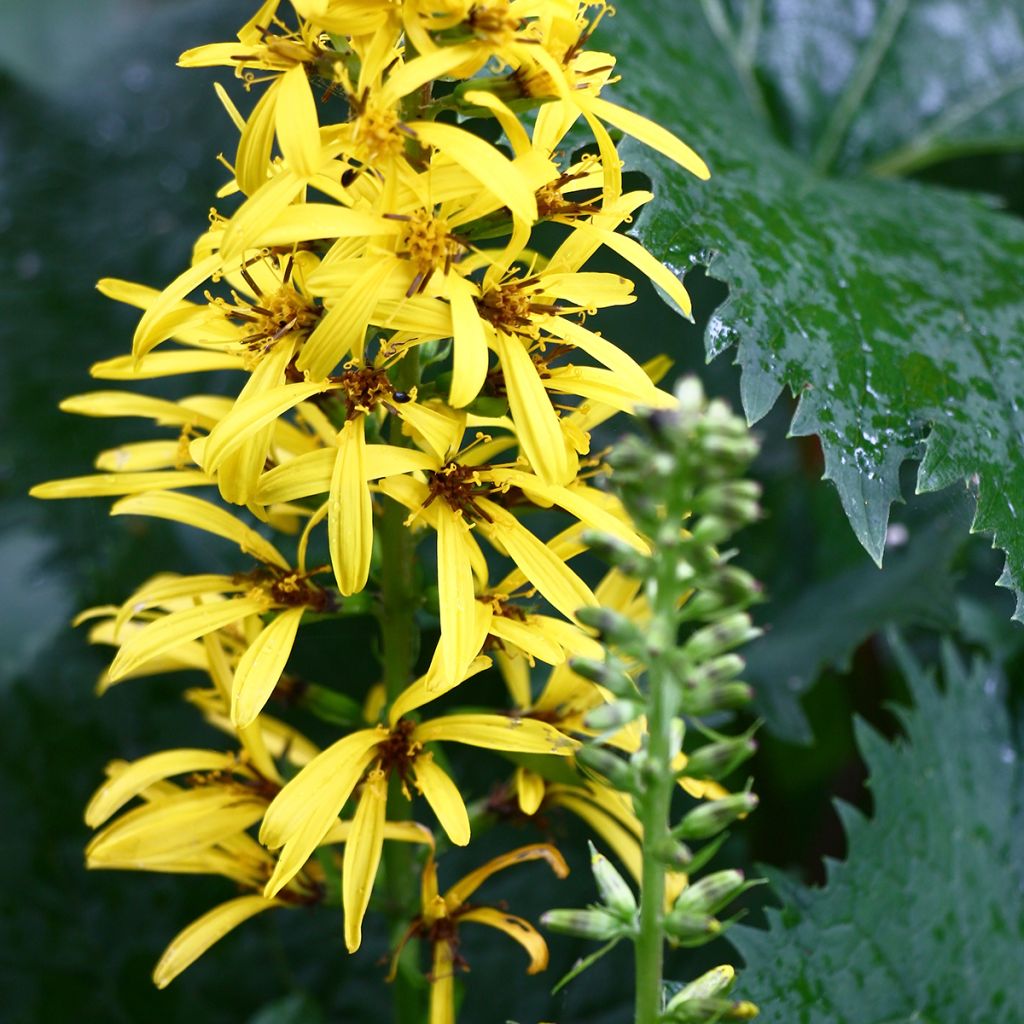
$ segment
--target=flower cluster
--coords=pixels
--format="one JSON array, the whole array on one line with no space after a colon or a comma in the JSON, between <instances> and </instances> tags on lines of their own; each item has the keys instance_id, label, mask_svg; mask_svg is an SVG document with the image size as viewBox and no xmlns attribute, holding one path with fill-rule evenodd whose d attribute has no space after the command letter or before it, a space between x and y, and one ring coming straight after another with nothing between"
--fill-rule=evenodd
<instances>
[{"instance_id":1,"label":"flower cluster","mask_svg":"<svg viewBox=\"0 0 1024 1024\"><path fill-rule=\"evenodd\" d=\"M422 905L409 907L411 939L432 943L432 1022L454 1019L455 920L492 924L526 946L532 972L547 961L543 940L526 922L494 909L462 906L470 891L501 866L542 857L561 875L565 864L549 845L524 846L438 897L434 848L470 843L474 820L442 749L460 743L519 757L507 784L474 812L541 823L558 806L584 819L639 881L641 828L629 798L574 759L594 710L611 699L606 689L568 668L570 659L602 656L579 610L600 605L642 616L644 599L634 582L614 569L593 590L572 566L593 530L644 556L651 551L616 496L595 484L609 468L591 445L591 431L617 412L674 407L675 398L656 386L665 364L640 365L588 323L601 309L635 301L631 280L584 268L601 248L619 255L689 315L689 298L676 275L620 230L652 195L626 189L612 133L630 135L702 178L703 161L669 132L602 95L615 81L615 57L585 47L608 5L580 0L359 0L266 0L232 40L183 53L181 65L231 67L252 107L245 117L220 85L216 92L239 136L230 172L186 270L163 290L107 278L99 290L142 311L129 354L94 365L93 377L115 383L194 375L215 382L214 392L172 399L107 389L69 398L61 407L80 415L147 419L152 436L100 454L97 474L39 485L38 497L117 496L111 514L156 517L205 531L238 548L236 572L149 578L123 605L90 610L91 639L117 649L101 688L135 677L189 670L208 680L185 696L235 747L168 751L113 765L88 810L90 866L224 875L243 892L190 925L171 943L154 976L163 986L235 925L264 910L341 899L346 948L357 950L385 843L403 844L423 870ZM364 694L343 694L344 678L311 685L288 670L302 622L351 615L377 616L384 681ZM426 707L495 663L508 683L511 709L431 714ZM320 713L346 730L324 750L266 709L273 698ZM527 525L536 509L561 518L561 530L545 539ZM642 744L642 720L608 739L626 752ZM552 667L546 687L535 697L529 671L537 660ZM417 669L416 646L422 624L437 646ZM684 781L694 795L722 796L718 785ZM681 873L668 881L673 899L686 883Z\"/></svg>"}]
</instances>

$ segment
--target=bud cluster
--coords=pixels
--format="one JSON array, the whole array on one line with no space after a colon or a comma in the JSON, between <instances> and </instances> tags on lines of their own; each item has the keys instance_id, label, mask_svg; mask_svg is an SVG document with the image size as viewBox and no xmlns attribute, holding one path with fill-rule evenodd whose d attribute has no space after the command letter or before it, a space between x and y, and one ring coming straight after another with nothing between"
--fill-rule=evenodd
<instances>
[{"instance_id":1,"label":"bud cluster","mask_svg":"<svg viewBox=\"0 0 1024 1024\"><path fill-rule=\"evenodd\" d=\"M632 892L608 881L608 862L594 862L602 903L587 910L550 912L544 921L551 929L599 940L630 938L641 946L650 930L673 947L699 946L717 937L729 923L719 916L741 894L756 884L734 870L720 870L691 883L690 878L718 851L727 828L757 807L757 796L747 788L732 793L723 785L757 750L751 732L736 736L724 735L712 728L726 711L748 705L753 691L741 678L745 662L734 650L758 635L747 610L761 596L758 582L731 562L734 552L722 549L723 542L759 517L759 485L741 478L758 450L745 425L722 402L707 402L696 379L686 379L677 388L678 406L640 416L643 432L619 442L610 457L613 487L640 533L652 541L647 555L608 538L587 537L621 575L639 583L637 601L629 608L594 607L580 611L579 620L594 631L605 650L604 660L578 656L571 661L573 671L603 688L608 701L588 712L584 722L593 735L577 753L576 761L635 803L644 826L643 854L663 875L661 903L645 916L643 888L639 906ZM757 1013L752 1004L723 999L733 981L732 968L719 968L666 999L660 993L659 1021L743 1020ZM669 818L679 787L691 798L691 806L674 825ZM639 726L644 739L631 747L621 737ZM643 887L651 884L645 867Z\"/></svg>"}]
</instances>

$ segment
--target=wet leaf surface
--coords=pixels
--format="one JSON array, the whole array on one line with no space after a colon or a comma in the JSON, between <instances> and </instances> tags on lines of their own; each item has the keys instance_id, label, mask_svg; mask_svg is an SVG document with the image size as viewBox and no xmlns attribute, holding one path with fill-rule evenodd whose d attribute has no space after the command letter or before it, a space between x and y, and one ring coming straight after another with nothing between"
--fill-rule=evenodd
<instances>
[{"instance_id":1,"label":"wet leaf surface","mask_svg":"<svg viewBox=\"0 0 1024 1024\"><path fill-rule=\"evenodd\" d=\"M766 1L760 32L753 17L745 30L739 12L761 10L762 4L737 5L733 13L714 1L682 5L668 19L653 0L623 6L613 28L620 62L631 69L621 88L626 101L677 132L707 158L714 176L707 184L688 179L630 144L625 151L649 172L660 200L637 230L649 247L681 272L700 262L730 289L729 299L711 316L705 337L709 357L734 347L748 419L759 421L787 387L799 399L790 432L820 436L826 467L857 536L876 561L881 558L890 503L899 497L899 467L907 458L922 457L916 488L925 492L969 479L979 490L974 530L992 531L1008 557L1004 581L1020 594L1024 581L1024 411L1024 309L1019 270L1024 254L1024 223L974 195L877 176L878 164L933 133L936 159L969 136L981 151L1005 148L1020 143L1024 52L1017 5L980 0L822 5ZM976 112L944 127L943 114L959 104ZM929 92L941 71L943 100L936 108Z\"/></svg>"}]
</instances>

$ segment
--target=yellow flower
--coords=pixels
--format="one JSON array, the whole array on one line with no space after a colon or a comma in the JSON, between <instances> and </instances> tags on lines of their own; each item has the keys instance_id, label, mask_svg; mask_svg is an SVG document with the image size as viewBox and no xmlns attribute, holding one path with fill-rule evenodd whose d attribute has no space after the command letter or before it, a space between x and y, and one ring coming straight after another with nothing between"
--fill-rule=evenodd
<instances>
[{"instance_id":1,"label":"yellow flower","mask_svg":"<svg viewBox=\"0 0 1024 1024\"><path fill-rule=\"evenodd\" d=\"M544 722L487 714L459 714L443 716L419 723L395 715L393 708L388 727L358 730L333 744L310 762L282 790L267 809L259 839L272 849L282 848L277 865L264 893L270 899L295 876L333 825L360 781L364 780L355 811L343 869L343 894L346 947L353 953L361 943L361 926L380 860L388 778L395 777L408 797L412 786L423 795L453 843L464 846L470 839L470 823L460 791L427 748L428 743L449 741L493 750L567 756L577 744Z\"/></svg>"},{"instance_id":2,"label":"yellow flower","mask_svg":"<svg viewBox=\"0 0 1024 1024\"><path fill-rule=\"evenodd\" d=\"M457 968L469 969L460 949L460 928L467 923L481 924L501 931L522 946L529 958L527 974L537 974L548 966L548 950L542 936L524 919L499 908L467 903L476 890L494 874L514 865L536 860L544 860L558 878L567 877L569 870L562 856L553 845L541 843L521 847L493 859L464 877L441 895L438 890L436 865L432 855L424 868L421 883L421 914L413 920L394 955L391 977L396 973L398 958L406 942L417 937L425 939L431 946L430 999L429 1024L455 1024L454 975Z\"/></svg>"}]
</instances>

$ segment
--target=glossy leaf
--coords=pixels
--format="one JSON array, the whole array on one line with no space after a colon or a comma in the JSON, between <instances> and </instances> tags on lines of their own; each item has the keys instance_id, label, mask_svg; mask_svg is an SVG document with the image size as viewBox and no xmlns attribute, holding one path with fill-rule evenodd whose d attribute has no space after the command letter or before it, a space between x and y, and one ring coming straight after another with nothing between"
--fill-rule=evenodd
<instances>
[{"instance_id":1,"label":"glossy leaf","mask_svg":"<svg viewBox=\"0 0 1024 1024\"><path fill-rule=\"evenodd\" d=\"M681 273L698 262L730 287L730 297L710 319L705 337L709 358L735 345L744 407L751 423L763 417L786 387L799 398L790 433L821 436L826 477L833 480L858 539L880 562L889 507L899 496L899 467L907 458L923 456L916 487L923 492L968 479L979 490L974 530L992 531L1009 558L1002 581L1020 595L1024 582L1024 410L1024 308L1019 269L1024 258L1024 225L979 197L880 176L933 162L954 152L996 151L1020 144L1024 128L1024 33L1017 4L995 0L869 0L822 5L807 0L682 4L667 18L658 0L622 5L614 24L625 98L692 143L712 166L711 182L695 182L628 142L623 151L652 177L658 201L636 228L643 241Z\"/></svg>"}]
</instances>

